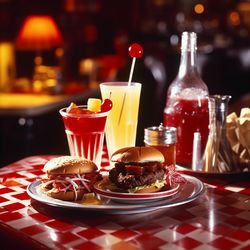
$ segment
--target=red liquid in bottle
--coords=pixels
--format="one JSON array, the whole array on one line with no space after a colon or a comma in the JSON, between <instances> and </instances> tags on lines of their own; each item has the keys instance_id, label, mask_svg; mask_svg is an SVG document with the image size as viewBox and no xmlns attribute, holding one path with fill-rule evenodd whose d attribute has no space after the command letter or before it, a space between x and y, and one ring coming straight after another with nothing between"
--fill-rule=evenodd
<instances>
[{"instance_id":1,"label":"red liquid in bottle","mask_svg":"<svg viewBox=\"0 0 250 250\"><path fill-rule=\"evenodd\" d=\"M202 99L184 99L180 97L175 97L173 98L169 98L167 105L164 112L164 126L170 126L178 128L177 129L176 160L177 164L186 165L190 165L192 161L192 157L193 141L194 132L199 132L201 135L201 147L204 151L206 144L209 130L208 129L209 120L208 105L208 99L203 97Z\"/></svg>"}]
</instances>

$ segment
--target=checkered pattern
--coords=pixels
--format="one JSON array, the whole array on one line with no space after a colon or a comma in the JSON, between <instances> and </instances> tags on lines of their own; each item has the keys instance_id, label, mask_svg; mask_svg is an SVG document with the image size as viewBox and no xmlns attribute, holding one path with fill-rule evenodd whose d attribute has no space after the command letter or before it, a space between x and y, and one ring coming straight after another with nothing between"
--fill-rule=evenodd
<instances>
[{"instance_id":1,"label":"checkered pattern","mask_svg":"<svg viewBox=\"0 0 250 250\"><path fill-rule=\"evenodd\" d=\"M0 169L0 228L4 225L14 230L17 235L32 239L48 248L59 249L123 249L130 250L143 249L147 250L164 249L193 249L197 250L204 249L250 249L250 188L249 179L240 181L225 179L218 180L210 179L205 194L195 201L182 206L152 212L129 215L109 215L87 212L79 212L52 207L33 201L32 202L26 192L27 185L43 175L42 168L45 162L56 156L33 156L22 160ZM108 171L109 165L107 154L103 154L102 171Z\"/></svg>"}]
</instances>

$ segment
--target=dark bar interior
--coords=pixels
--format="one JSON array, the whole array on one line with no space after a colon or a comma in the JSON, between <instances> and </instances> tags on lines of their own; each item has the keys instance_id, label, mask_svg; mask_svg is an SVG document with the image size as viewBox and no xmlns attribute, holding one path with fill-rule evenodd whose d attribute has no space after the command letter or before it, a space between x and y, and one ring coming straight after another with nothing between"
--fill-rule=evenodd
<instances>
[{"instance_id":1,"label":"dark bar interior","mask_svg":"<svg viewBox=\"0 0 250 250\"><path fill-rule=\"evenodd\" d=\"M133 81L141 82L142 86L137 135L137 145L143 145L143 128L160 124L162 120L168 86L177 74L180 56L180 40L182 31L195 31L198 37L198 64L200 75L208 87L210 94L232 95L228 109L239 114L241 107L250 107L250 1L224 0L219 1L213 0L196 1L176 0L129 0L125 1L105 0L38 0L34 1L22 0L0 0L0 167L29 155L40 154L68 154L68 147L61 118L57 110L73 101L78 104L85 103L88 97L100 97L99 83L114 80L127 81L131 63L127 50L129 45L134 42L140 43L144 49L144 57L137 60ZM36 25L26 29L26 33L21 34L26 18L35 16L52 17L55 25L54 31L47 23L41 30Z\"/></svg>"}]
</instances>

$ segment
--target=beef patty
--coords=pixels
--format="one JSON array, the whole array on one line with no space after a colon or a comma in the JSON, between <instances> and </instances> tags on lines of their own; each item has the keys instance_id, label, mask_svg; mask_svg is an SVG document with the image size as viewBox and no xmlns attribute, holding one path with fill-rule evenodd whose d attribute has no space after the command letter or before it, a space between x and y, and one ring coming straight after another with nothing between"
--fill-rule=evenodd
<instances>
[{"instance_id":1,"label":"beef patty","mask_svg":"<svg viewBox=\"0 0 250 250\"><path fill-rule=\"evenodd\" d=\"M114 168L109 171L109 178L112 183L113 183L118 187L124 189L129 189L145 185L150 185L157 181L158 180L162 180L164 176L166 170L161 166L159 166L156 168L154 168L154 171L146 171L142 174L140 175L127 173L125 170L124 166L118 163ZM141 165L139 166L144 166L142 165Z\"/></svg>"}]
</instances>

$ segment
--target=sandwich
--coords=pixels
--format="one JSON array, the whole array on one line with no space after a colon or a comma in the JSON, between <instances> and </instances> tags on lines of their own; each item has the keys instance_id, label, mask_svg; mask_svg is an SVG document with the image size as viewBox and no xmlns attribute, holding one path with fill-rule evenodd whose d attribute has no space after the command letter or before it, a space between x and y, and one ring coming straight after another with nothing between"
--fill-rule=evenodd
<instances>
[{"instance_id":1,"label":"sandwich","mask_svg":"<svg viewBox=\"0 0 250 250\"><path fill-rule=\"evenodd\" d=\"M41 192L53 198L54 198L66 201L74 201L82 199L85 193L91 193L93 190L93 185L98 181L102 179L102 177L98 171L95 163L87 159L78 157L70 156L61 156L50 160L45 164L43 169L47 174L47 178L42 180L40 187Z\"/></svg>"},{"instance_id":2,"label":"sandwich","mask_svg":"<svg viewBox=\"0 0 250 250\"><path fill-rule=\"evenodd\" d=\"M150 193L162 191L170 188L166 177L168 170L163 166L164 157L160 151L155 148L151 147L126 147L119 150L112 154L111 161L115 163L114 167L109 171L109 176L108 176L110 184L109 188L111 191L133 193Z\"/></svg>"}]
</instances>

